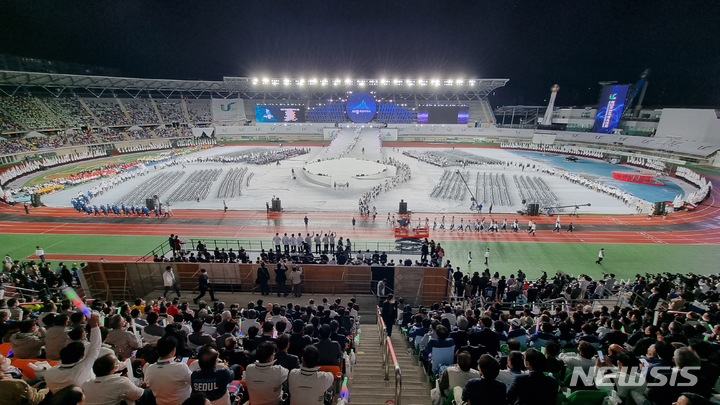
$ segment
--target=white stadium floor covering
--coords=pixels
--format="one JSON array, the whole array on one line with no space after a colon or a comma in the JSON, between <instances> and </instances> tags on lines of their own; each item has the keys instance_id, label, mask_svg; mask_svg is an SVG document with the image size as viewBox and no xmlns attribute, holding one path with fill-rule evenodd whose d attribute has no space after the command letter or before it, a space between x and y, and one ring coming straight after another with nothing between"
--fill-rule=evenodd
<instances>
[{"instance_id":1,"label":"white stadium floor covering","mask_svg":"<svg viewBox=\"0 0 720 405\"><path fill-rule=\"evenodd\" d=\"M470 213L470 195L466 192L463 200L442 199L429 196L445 170L456 171L458 166L442 168L405 156L402 152L413 148L378 148L377 139L363 134L355 147L344 155L342 160L321 162L331 171L335 168L338 181L349 182L349 188L336 188L313 184L300 176L292 177L292 168L297 174L306 163L338 156L341 145L336 144L330 152L327 147L310 147L310 153L283 160L280 165L275 164L259 165L243 163L187 163L184 170L181 165L175 165L158 170L150 167L148 175L134 178L91 200L93 205L120 203L123 196L160 173L185 170L185 174L159 197L163 202L193 171L207 169L223 169L211 187L207 199L199 201L178 201L171 203L174 209L223 209L222 199L217 198L218 189L226 173L232 168L247 167L248 171L242 186L242 195L226 201L229 209L263 210L273 196L280 197L284 211L316 211L357 212L359 198L373 186L385 183L385 179L372 180L351 178L353 172L367 172L367 163L353 158L377 161L387 157L409 165L412 179L388 191L382 191L368 206L375 206L381 219L389 212L396 212L401 198L408 203L408 209L415 212L444 213ZM628 206L618 199L575 184L555 176L530 169L523 171L516 167L506 167L499 165L468 165L463 171L469 173L468 183L474 194L476 173L504 173L512 205L494 205L493 213L511 213L521 209L521 199L513 178L513 174L539 176L557 197L560 205L570 205L592 203L592 207L581 207L581 213L626 214L635 213L635 206ZM462 148L462 152L509 162L538 164L538 162L507 150L483 148ZM50 206L71 206L71 200L79 191L86 192L99 182L95 182L44 196L43 203ZM209 149L190 156L208 156L234 154L259 147L229 146ZM448 152L448 148L422 148L422 152L441 151ZM268 146L261 149L277 150L279 146ZM685 190L690 190L689 186L677 181ZM246 182L250 173L254 173L248 186ZM353 168L354 162L358 162L363 168ZM487 213L487 201L482 211ZM292 143L282 148L293 148Z\"/></svg>"}]
</instances>

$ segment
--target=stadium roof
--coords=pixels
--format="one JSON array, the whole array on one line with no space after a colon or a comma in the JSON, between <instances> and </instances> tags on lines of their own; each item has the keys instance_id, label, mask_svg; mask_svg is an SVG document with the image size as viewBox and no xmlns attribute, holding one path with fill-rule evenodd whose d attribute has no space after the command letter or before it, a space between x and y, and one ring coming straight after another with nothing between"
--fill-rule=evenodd
<instances>
[{"instance_id":1,"label":"stadium roof","mask_svg":"<svg viewBox=\"0 0 720 405\"><path fill-rule=\"evenodd\" d=\"M275 100L314 100L341 99L354 91L364 91L373 93L377 97L410 100L467 101L482 100L498 88L505 86L509 79L381 79L276 78L224 77L222 81L151 79L27 72L0 70L0 93L13 96L19 92L42 93L47 92L57 97L66 92L83 96L100 97L107 92L112 94L125 93L131 97L136 97L145 93L163 97L224 98L239 96L248 99Z\"/></svg>"}]
</instances>

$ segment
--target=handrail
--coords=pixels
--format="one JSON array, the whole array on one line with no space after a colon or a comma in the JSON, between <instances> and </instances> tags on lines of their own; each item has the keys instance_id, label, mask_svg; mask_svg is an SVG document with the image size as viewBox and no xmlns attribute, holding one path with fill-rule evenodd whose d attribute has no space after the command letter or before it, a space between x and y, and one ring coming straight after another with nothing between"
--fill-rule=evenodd
<instances>
[{"instance_id":1,"label":"handrail","mask_svg":"<svg viewBox=\"0 0 720 405\"><path fill-rule=\"evenodd\" d=\"M381 315L381 311L379 307L377 307L377 315L380 338L380 343L383 348L383 358L384 380L389 380L389 368L391 360L394 367L395 375L395 405L401 405L402 385L402 374L391 339L390 337L386 335L385 327L385 323Z\"/></svg>"},{"instance_id":2,"label":"handrail","mask_svg":"<svg viewBox=\"0 0 720 405\"><path fill-rule=\"evenodd\" d=\"M228 249L231 248L239 250L241 246L248 252L259 252L265 248L270 249L274 248L273 244L266 241L264 246L262 240L257 241L251 240L212 238L203 238L194 237L190 238L185 238L185 250L196 251L196 246L199 241L204 241L210 252L216 247ZM369 242L360 241L352 243L352 252L371 250L383 251L391 254L420 255L420 245L407 242L395 241L397 242ZM172 250L172 248L167 240L165 241L137 260L138 262L147 261L152 258L156 254L163 256Z\"/></svg>"}]
</instances>

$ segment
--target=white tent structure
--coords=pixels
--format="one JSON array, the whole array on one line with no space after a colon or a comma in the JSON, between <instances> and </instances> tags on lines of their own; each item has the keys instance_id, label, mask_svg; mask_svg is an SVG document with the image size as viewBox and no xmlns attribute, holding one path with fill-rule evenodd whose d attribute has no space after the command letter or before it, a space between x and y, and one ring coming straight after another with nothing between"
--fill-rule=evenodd
<instances>
[{"instance_id":1,"label":"white tent structure","mask_svg":"<svg viewBox=\"0 0 720 405\"><path fill-rule=\"evenodd\" d=\"M192 133L194 137L201 137L203 136L212 137L215 130L215 128L214 127L210 127L200 128L196 127L192 128Z\"/></svg>"},{"instance_id":2,"label":"white tent structure","mask_svg":"<svg viewBox=\"0 0 720 405\"><path fill-rule=\"evenodd\" d=\"M48 136L46 135L36 131L31 131L24 137L25 139L34 138L44 138Z\"/></svg>"}]
</instances>

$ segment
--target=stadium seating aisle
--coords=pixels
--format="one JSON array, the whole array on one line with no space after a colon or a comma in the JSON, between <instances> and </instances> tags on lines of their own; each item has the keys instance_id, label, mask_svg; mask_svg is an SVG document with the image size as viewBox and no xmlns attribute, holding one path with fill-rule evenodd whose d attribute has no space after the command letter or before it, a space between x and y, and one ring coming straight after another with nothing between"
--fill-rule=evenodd
<instances>
[{"instance_id":1,"label":"stadium seating aisle","mask_svg":"<svg viewBox=\"0 0 720 405\"><path fill-rule=\"evenodd\" d=\"M353 379L350 385L351 401L352 405L369 405L384 404L395 398L395 379L394 370L391 364L388 382L383 380L384 369L382 365L383 357L383 348L378 344L379 338L377 325L373 323L362 323L360 327L360 343L357 353L357 363L352 374ZM411 357L406 353L406 344L399 333L395 333L391 337L402 373L402 405L427 405L431 403L429 393L429 386L421 372L420 368L414 365Z\"/></svg>"}]
</instances>

